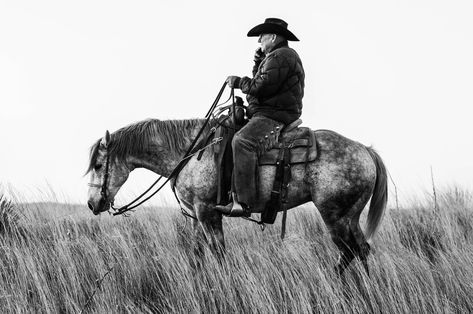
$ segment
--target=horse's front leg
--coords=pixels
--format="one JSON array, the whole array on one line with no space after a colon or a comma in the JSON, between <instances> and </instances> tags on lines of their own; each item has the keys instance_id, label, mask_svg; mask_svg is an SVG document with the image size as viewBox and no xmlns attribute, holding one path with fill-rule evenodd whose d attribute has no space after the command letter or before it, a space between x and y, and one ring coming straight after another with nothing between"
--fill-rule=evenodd
<instances>
[{"instance_id":1,"label":"horse's front leg","mask_svg":"<svg viewBox=\"0 0 473 314\"><path fill-rule=\"evenodd\" d=\"M222 214L215 210L212 205L204 202L199 202L194 204L195 209L197 218L200 224L205 235L205 237L212 251L220 256L225 250L225 246L223 229L222 224Z\"/></svg>"},{"instance_id":2,"label":"horse's front leg","mask_svg":"<svg viewBox=\"0 0 473 314\"><path fill-rule=\"evenodd\" d=\"M198 220L193 220L192 224L194 235L194 242L193 249L195 256L202 257L204 254L204 247L206 239L201 224Z\"/></svg>"}]
</instances>

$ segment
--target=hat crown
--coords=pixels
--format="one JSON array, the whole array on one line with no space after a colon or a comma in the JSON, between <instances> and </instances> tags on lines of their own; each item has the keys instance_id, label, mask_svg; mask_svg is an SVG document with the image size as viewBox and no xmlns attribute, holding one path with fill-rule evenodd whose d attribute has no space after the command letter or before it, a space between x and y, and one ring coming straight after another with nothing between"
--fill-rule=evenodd
<instances>
[{"instance_id":1,"label":"hat crown","mask_svg":"<svg viewBox=\"0 0 473 314\"><path fill-rule=\"evenodd\" d=\"M281 19L277 18L267 18L264 23L267 24L275 24L283 27L287 29L288 25L288 23Z\"/></svg>"},{"instance_id":2,"label":"hat crown","mask_svg":"<svg viewBox=\"0 0 473 314\"><path fill-rule=\"evenodd\" d=\"M292 41L300 41L292 32L288 30L288 23L281 19L277 18L266 18L264 23L258 25L254 27L248 32L247 36L252 37L256 37L262 34L275 34L280 35L287 40Z\"/></svg>"}]
</instances>

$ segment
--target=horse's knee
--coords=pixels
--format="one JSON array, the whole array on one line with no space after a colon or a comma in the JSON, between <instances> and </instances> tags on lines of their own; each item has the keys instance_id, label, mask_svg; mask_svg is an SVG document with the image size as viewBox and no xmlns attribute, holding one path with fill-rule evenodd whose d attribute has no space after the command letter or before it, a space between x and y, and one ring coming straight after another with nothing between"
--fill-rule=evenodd
<instances>
[{"instance_id":1,"label":"horse's knee","mask_svg":"<svg viewBox=\"0 0 473 314\"><path fill-rule=\"evenodd\" d=\"M205 237L212 251L219 251L224 250L225 246L224 236L222 223L222 219L221 215L215 216L210 217L206 217L207 219L201 222L202 229L205 235Z\"/></svg>"}]
</instances>

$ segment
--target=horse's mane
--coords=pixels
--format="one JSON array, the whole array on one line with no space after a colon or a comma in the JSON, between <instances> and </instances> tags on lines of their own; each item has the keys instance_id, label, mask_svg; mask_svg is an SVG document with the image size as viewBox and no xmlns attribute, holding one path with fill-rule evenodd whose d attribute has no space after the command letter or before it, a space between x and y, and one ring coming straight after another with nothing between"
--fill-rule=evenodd
<instances>
[{"instance_id":1,"label":"horse's mane","mask_svg":"<svg viewBox=\"0 0 473 314\"><path fill-rule=\"evenodd\" d=\"M162 145L166 145L168 149L177 153L183 153L187 148L192 131L203 124L204 120L200 119L170 120L147 119L142 121L137 122L121 128L115 132L111 134L111 139L108 148L108 155L112 158L124 159L132 153L137 154L148 149L150 140L159 136L163 140ZM90 152L89 165L86 173L90 172L96 163L99 153L101 138L92 145Z\"/></svg>"}]
</instances>

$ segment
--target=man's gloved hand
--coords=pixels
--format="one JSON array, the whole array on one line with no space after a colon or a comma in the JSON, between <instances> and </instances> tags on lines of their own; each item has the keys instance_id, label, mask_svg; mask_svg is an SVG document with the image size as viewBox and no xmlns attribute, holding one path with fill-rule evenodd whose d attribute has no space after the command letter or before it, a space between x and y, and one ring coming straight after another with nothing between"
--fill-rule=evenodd
<instances>
[{"instance_id":1,"label":"man's gloved hand","mask_svg":"<svg viewBox=\"0 0 473 314\"><path fill-rule=\"evenodd\" d=\"M264 59L265 55L261 48L258 48L255 52L254 58L254 62L258 64Z\"/></svg>"},{"instance_id":2,"label":"man's gloved hand","mask_svg":"<svg viewBox=\"0 0 473 314\"><path fill-rule=\"evenodd\" d=\"M241 77L235 76L228 76L226 80L227 83L230 88L239 88L240 78Z\"/></svg>"},{"instance_id":3,"label":"man's gloved hand","mask_svg":"<svg viewBox=\"0 0 473 314\"><path fill-rule=\"evenodd\" d=\"M254 60L253 71L252 69L253 76L255 76L258 70L261 63L265 57L265 55L261 48L261 47L255 51Z\"/></svg>"}]
</instances>

